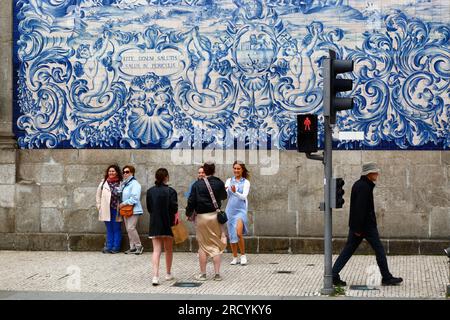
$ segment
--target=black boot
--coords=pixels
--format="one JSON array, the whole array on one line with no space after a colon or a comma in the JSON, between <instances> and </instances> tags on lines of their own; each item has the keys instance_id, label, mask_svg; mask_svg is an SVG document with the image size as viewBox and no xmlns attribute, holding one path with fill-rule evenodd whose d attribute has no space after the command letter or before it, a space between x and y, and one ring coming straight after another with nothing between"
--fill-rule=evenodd
<instances>
[{"instance_id":1,"label":"black boot","mask_svg":"<svg viewBox=\"0 0 450 320\"><path fill-rule=\"evenodd\" d=\"M404 280L400 277L393 277L386 279L382 279L382 285L388 286L389 285L395 285L399 284Z\"/></svg>"},{"instance_id":2,"label":"black boot","mask_svg":"<svg viewBox=\"0 0 450 320\"><path fill-rule=\"evenodd\" d=\"M347 285L345 281L341 280L339 276L335 277L333 277L333 285L336 286L345 286Z\"/></svg>"}]
</instances>

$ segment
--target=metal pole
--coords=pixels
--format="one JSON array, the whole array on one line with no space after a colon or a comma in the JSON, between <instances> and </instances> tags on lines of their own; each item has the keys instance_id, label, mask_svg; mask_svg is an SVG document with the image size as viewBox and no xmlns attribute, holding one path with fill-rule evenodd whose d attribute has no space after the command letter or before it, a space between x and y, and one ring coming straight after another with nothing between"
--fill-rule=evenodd
<instances>
[{"instance_id":1,"label":"metal pole","mask_svg":"<svg viewBox=\"0 0 450 320\"><path fill-rule=\"evenodd\" d=\"M324 223L324 286L321 293L325 295L331 295L334 291L332 280L332 221L331 196L332 166L332 133L330 123L330 117L325 115L324 120L325 141L324 160L324 176L325 180L324 193L325 200Z\"/></svg>"},{"instance_id":2,"label":"metal pole","mask_svg":"<svg viewBox=\"0 0 450 320\"><path fill-rule=\"evenodd\" d=\"M450 256L449 258L448 264L449 266L449 274L447 288L447 293L446 291L447 298L450 298Z\"/></svg>"}]
</instances>

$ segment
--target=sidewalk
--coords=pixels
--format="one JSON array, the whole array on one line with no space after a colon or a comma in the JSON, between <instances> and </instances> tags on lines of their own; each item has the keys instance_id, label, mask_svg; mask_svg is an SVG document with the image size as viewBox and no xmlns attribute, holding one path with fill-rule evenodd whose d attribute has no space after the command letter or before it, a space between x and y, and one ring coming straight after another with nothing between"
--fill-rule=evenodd
<instances>
[{"instance_id":1,"label":"sidewalk","mask_svg":"<svg viewBox=\"0 0 450 320\"><path fill-rule=\"evenodd\" d=\"M208 280L197 287L173 287L174 282L196 282L193 277L198 271L198 262L196 253L174 253L173 270L175 281L164 281L165 269L164 255L162 255L160 285L155 287L151 283L151 253L145 252L142 256L119 254L104 254L95 252L27 251L0 251L0 299L187 299L238 299L337 299L332 297L321 296L320 291L323 285L323 255L263 254L248 254L249 265L245 266L230 266L231 254L224 254L222 264L223 282L212 281L213 270L212 263L208 263ZM386 287L380 285L381 280L374 255L362 256L353 256L341 274L341 278L348 282L343 299L444 299L448 281L448 265L446 256L388 256L388 262L393 275L403 277L404 283L399 286ZM352 285L362 285L364 290L351 289Z\"/></svg>"}]
</instances>

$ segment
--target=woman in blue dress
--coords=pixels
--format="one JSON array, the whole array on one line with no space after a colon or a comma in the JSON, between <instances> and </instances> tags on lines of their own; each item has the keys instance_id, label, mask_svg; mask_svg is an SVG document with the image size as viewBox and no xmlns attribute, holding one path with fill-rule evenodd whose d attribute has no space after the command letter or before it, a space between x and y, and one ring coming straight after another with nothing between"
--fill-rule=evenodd
<instances>
[{"instance_id":1,"label":"woman in blue dress","mask_svg":"<svg viewBox=\"0 0 450 320\"><path fill-rule=\"evenodd\" d=\"M248 202L247 197L250 189L249 172L245 166L245 164L240 161L235 161L233 164L233 169L234 177L227 179L225 186L228 194L228 201L226 211L228 218L227 225L230 244L233 256L233 261L229 264L234 265L239 263L242 265L247 265L247 259L245 253L245 244L243 236L248 233L248 219L247 215L248 207ZM241 253L240 261L238 259L238 246Z\"/></svg>"}]
</instances>

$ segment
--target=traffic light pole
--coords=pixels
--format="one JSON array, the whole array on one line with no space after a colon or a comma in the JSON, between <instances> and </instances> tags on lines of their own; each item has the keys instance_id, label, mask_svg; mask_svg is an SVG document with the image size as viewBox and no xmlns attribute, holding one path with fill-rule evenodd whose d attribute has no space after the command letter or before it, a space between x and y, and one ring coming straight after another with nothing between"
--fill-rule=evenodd
<instances>
[{"instance_id":1,"label":"traffic light pole","mask_svg":"<svg viewBox=\"0 0 450 320\"><path fill-rule=\"evenodd\" d=\"M335 184L335 189L343 187L343 181L339 181L339 185L333 182L332 167L332 134L331 125L336 123L336 112L353 109L353 98L345 98L338 95L339 93L352 90L353 83L351 79L346 79L336 76L340 74L353 71L353 60L336 60L336 52L329 50L329 57L323 61L323 104L324 126L324 151L323 156L315 155L311 154L312 147L307 150L299 148L299 152L305 152L308 159L323 161L324 167L324 203L320 205L324 213L324 285L321 291L322 294L329 295L334 293L332 274L332 205L331 200L332 184ZM334 207L339 208L343 206L343 199L339 199L343 195L343 191L339 196L336 193L333 198L335 201ZM297 145L300 146L300 141Z\"/></svg>"},{"instance_id":2,"label":"traffic light pole","mask_svg":"<svg viewBox=\"0 0 450 320\"><path fill-rule=\"evenodd\" d=\"M336 59L336 52L329 50L329 58L324 60L323 65L323 77L324 81L323 88L324 131L325 135L324 162L325 191L324 216L324 286L321 293L329 295L334 292L332 274L332 210L331 195L333 179L332 181L332 134L331 125L336 123L336 112L353 109L353 98L345 98L338 95L339 93L352 90L353 84L351 79L345 79L337 76L342 73L353 72L353 60L342 60Z\"/></svg>"},{"instance_id":3,"label":"traffic light pole","mask_svg":"<svg viewBox=\"0 0 450 320\"><path fill-rule=\"evenodd\" d=\"M331 124L335 123L333 113L332 92L334 89L332 84L333 74L333 64L332 60L336 58L336 54L330 50L329 53L330 58L324 60L324 85L323 89L324 97L324 283L321 292L322 294L327 295L334 293L334 289L332 279L332 220L331 197L332 169L332 135Z\"/></svg>"},{"instance_id":4,"label":"traffic light pole","mask_svg":"<svg viewBox=\"0 0 450 320\"><path fill-rule=\"evenodd\" d=\"M324 116L324 133L325 135L324 140L325 144L324 153L324 200L325 205L324 216L324 285L321 291L322 294L327 295L334 293L332 278L332 220L331 197L332 166L332 133L330 121L330 116Z\"/></svg>"},{"instance_id":5,"label":"traffic light pole","mask_svg":"<svg viewBox=\"0 0 450 320\"><path fill-rule=\"evenodd\" d=\"M327 295L334 293L334 289L332 279L332 220L331 197L332 169L332 133L330 121L330 116L324 116L324 151L323 156L307 153L306 156L309 159L323 161L324 167L324 235L324 283L320 294Z\"/></svg>"}]
</instances>

